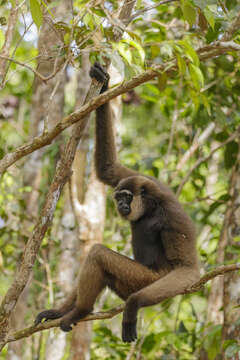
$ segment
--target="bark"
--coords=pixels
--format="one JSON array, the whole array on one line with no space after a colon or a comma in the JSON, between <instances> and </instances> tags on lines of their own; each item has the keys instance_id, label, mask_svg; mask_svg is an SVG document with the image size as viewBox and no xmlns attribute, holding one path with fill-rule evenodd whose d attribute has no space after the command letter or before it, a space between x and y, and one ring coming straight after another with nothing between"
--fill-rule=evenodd
<instances>
[{"instance_id":1,"label":"bark","mask_svg":"<svg viewBox=\"0 0 240 360\"><path fill-rule=\"evenodd\" d=\"M61 254L58 261L57 278L57 284L60 289L61 299L65 299L72 289L76 275L77 271L77 265L75 260L75 256L77 245L77 233L76 229L74 216L70 200L69 187L64 190L64 207L60 225L58 233L58 237L61 242ZM45 355L45 360L61 360L64 355L66 344L66 333L59 330L51 330L48 337Z\"/></svg>"},{"instance_id":2,"label":"bark","mask_svg":"<svg viewBox=\"0 0 240 360\"><path fill-rule=\"evenodd\" d=\"M105 186L97 180L94 167L92 166L91 174L85 198L83 205L81 205L76 197L73 197L75 211L80 227L80 254L79 263L82 264L93 244L102 242L103 238L104 223L105 217ZM80 323L74 328L72 337L71 360L82 360L89 359L89 349L91 341L92 324L89 321Z\"/></svg>"}]
</instances>

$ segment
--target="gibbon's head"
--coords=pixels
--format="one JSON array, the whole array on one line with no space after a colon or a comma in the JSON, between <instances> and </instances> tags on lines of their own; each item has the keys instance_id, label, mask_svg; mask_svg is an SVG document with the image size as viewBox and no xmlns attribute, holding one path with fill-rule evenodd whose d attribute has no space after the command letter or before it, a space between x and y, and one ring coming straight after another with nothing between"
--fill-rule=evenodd
<instances>
[{"instance_id":1,"label":"gibbon's head","mask_svg":"<svg viewBox=\"0 0 240 360\"><path fill-rule=\"evenodd\" d=\"M149 211L149 205L148 186L151 181L146 178L142 176L131 176L120 181L114 191L114 197L119 214L124 218L130 221L137 221Z\"/></svg>"}]
</instances>

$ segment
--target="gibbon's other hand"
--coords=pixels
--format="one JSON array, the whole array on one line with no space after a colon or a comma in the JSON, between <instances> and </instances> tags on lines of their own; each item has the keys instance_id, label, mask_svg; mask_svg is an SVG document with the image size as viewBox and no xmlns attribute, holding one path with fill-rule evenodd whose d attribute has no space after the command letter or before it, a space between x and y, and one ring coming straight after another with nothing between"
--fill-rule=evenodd
<instances>
[{"instance_id":1,"label":"gibbon's other hand","mask_svg":"<svg viewBox=\"0 0 240 360\"><path fill-rule=\"evenodd\" d=\"M97 62L95 62L93 66L91 68L89 74L91 78L95 78L97 81L106 85L108 84L109 79L109 75L101 65Z\"/></svg>"}]
</instances>

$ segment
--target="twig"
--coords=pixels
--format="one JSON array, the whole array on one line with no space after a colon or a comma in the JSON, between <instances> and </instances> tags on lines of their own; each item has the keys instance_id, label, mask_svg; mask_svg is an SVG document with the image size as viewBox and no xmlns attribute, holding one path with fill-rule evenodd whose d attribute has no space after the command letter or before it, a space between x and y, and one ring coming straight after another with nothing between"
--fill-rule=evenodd
<instances>
[{"instance_id":1,"label":"twig","mask_svg":"<svg viewBox=\"0 0 240 360\"><path fill-rule=\"evenodd\" d=\"M240 13L239 11L235 19L225 32L222 39L223 41L227 41L231 40L235 32L239 30L240 26Z\"/></svg>"},{"instance_id":2,"label":"twig","mask_svg":"<svg viewBox=\"0 0 240 360\"><path fill-rule=\"evenodd\" d=\"M188 160L196 151L200 146L202 144L207 140L213 131L216 125L214 122L211 122L203 132L199 136L194 142L187 152L186 151L182 158L179 162L176 168L177 171L183 168L184 165Z\"/></svg>"},{"instance_id":3,"label":"twig","mask_svg":"<svg viewBox=\"0 0 240 360\"><path fill-rule=\"evenodd\" d=\"M38 78L44 82L45 82L53 78L60 69L59 65L50 75L45 77L45 76L42 75L37 71L30 66L26 64L7 56L0 55L0 58L5 59L11 62L13 62L28 69L34 73Z\"/></svg>"},{"instance_id":4,"label":"twig","mask_svg":"<svg viewBox=\"0 0 240 360\"><path fill-rule=\"evenodd\" d=\"M227 144L232 141L237 137L239 136L240 131L240 127L238 127L238 128L229 138L219 145L214 148L207 156L199 158L198 160L188 172L186 176L184 177L182 181L178 187L176 194L178 197L181 192L183 187L190 177L193 171L197 168L203 163L210 159L214 153Z\"/></svg>"},{"instance_id":5,"label":"twig","mask_svg":"<svg viewBox=\"0 0 240 360\"><path fill-rule=\"evenodd\" d=\"M133 14L130 21L132 21L132 20L146 12L156 8L159 6L167 4L173 2L178 1L180 0L165 0L161 1L151 6L144 9L138 11Z\"/></svg>"},{"instance_id":6,"label":"twig","mask_svg":"<svg viewBox=\"0 0 240 360\"><path fill-rule=\"evenodd\" d=\"M96 97L84 105L78 110L61 120L51 131L33 139L32 141L17 148L14 152L6 154L0 161L0 174L6 170L10 166L18 160L23 157L46 145L50 144L61 132L75 123L80 121L84 117L103 104L116 97L123 94L136 87L150 80L159 75L159 73L166 72L169 76L177 70L176 61L171 61L163 65L158 65L151 68L139 75L115 87ZM235 50L240 51L240 45L236 44L233 42L227 42L221 47L222 43L218 43L217 48L215 42L213 49L209 46L207 47L209 52L201 54L201 47L198 51L200 60L206 60L229 51Z\"/></svg>"},{"instance_id":7,"label":"twig","mask_svg":"<svg viewBox=\"0 0 240 360\"><path fill-rule=\"evenodd\" d=\"M33 20L27 27L25 23L25 29L23 33L17 42L13 51L11 55L11 58L14 58L16 52L18 47L26 34L33 24ZM11 63L11 61L9 61L8 65L5 71L4 75L2 79L1 87L2 87L3 89L6 84L6 77L10 67ZM23 18L24 20L24 15ZM5 55L7 55L6 53Z\"/></svg>"},{"instance_id":8,"label":"twig","mask_svg":"<svg viewBox=\"0 0 240 360\"><path fill-rule=\"evenodd\" d=\"M190 287L179 293L179 295L182 294L182 295L196 292L201 290L203 286L210 280L217 276L222 275L229 272L240 270L240 263L232 264L218 267L202 276L201 279ZM32 326L16 332L9 335L6 339L5 344L30 336L35 333L41 331L55 327L59 327L61 319L57 319L55 320L51 320L42 323L36 326ZM79 321L90 321L100 319L109 319L117 315L123 311L125 306L124 304L105 312L100 312L92 313L88 315L84 318Z\"/></svg>"}]
</instances>

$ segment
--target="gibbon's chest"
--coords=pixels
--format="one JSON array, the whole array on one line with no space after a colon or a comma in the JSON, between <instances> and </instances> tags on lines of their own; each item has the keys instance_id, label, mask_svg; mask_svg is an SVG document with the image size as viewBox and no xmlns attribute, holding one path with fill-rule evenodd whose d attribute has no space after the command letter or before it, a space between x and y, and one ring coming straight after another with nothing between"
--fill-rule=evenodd
<instances>
[{"instance_id":1,"label":"gibbon's chest","mask_svg":"<svg viewBox=\"0 0 240 360\"><path fill-rule=\"evenodd\" d=\"M134 257L136 261L154 270L158 270L163 262L165 262L164 251L162 244L160 231L156 229L155 230L151 227L149 227L145 221L141 222L137 222L137 224L132 224L131 229L132 227L132 245Z\"/></svg>"}]
</instances>

